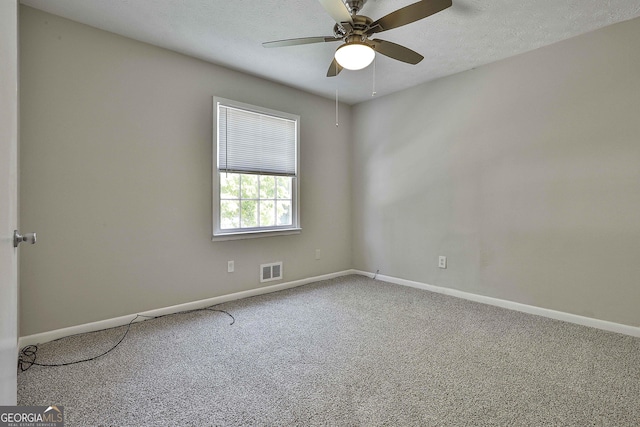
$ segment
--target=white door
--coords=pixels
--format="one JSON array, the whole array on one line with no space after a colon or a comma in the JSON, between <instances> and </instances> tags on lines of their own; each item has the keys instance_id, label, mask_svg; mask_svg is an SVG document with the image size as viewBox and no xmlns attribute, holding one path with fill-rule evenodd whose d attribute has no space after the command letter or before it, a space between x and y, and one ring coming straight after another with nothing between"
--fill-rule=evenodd
<instances>
[{"instance_id":1,"label":"white door","mask_svg":"<svg viewBox=\"0 0 640 427\"><path fill-rule=\"evenodd\" d=\"M17 335L17 296L18 292L17 273L17 251L13 246L13 233L17 226L17 202L18 162L17 158L18 144L17 140L18 130L18 9L17 0L1 0L0 5L0 405L16 405Z\"/></svg>"}]
</instances>

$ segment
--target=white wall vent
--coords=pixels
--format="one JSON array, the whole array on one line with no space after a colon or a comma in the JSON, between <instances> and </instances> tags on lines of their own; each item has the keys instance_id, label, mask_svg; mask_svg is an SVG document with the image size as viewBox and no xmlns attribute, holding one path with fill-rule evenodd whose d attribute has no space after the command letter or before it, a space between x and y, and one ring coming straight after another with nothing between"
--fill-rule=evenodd
<instances>
[{"instance_id":1,"label":"white wall vent","mask_svg":"<svg viewBox=\"0 0 640 427\"><path fill-rule=\"evenodd\" d=\"M282 275L282 262L274 262L276 263L261 264L260 269L260 282L265 282L277 280L281 280L283 276Z\"/></svg>"}]
</instances>

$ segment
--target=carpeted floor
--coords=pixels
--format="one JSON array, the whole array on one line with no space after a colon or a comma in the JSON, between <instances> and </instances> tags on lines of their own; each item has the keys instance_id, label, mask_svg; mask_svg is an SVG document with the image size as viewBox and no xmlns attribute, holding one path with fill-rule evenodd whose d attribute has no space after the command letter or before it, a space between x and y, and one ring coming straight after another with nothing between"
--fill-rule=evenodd
<instances>
[{"instance_id":1,"label":"carpeted floor","mask_svg":"<svg viewBox=\"0 0 640 427\"><path fill-rule=\"evenodd\" d=\"M63 367L47 368L35 366L18 376L19 405L64 405L68 426L243 426L247 425L532 426L640 426L640 339L485 305L356 276L349 276L275 293L218 305L236 318L235 325L225 313L203 312L175 315L134 324L126 338L114 351L95 361ZM39 346L38 361L44 363L64 362L100 354L120 339L126 326L67 338Z\"/></svg>"}]
</instances>

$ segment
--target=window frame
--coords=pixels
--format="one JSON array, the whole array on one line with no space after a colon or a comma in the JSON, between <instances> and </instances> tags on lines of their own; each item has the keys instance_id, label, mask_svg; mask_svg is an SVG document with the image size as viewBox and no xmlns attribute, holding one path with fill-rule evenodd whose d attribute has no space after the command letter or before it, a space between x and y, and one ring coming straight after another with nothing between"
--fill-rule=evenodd
<instances>
[{"instance_id":1,"label":"window frame","mask_svg":"<svg viewBox=\"0 0 640 427\"><path fill-rule=\"evenodd\" d=\"M220 97L214 96L212 102L213 110L212 114L213 122L212 149L213 153L212 170L212 241L221 241L296 234L301 232L299 193L300 193L300 116L293 114L240 102ZM292 212L292 225L233 229L229 230L220 228L221 220L220 177L221 172L219 168L219 149L220 145L218 129L219 112L218 105L220 105L256 113L263 114L294 121L296 125L295 148L295 174L292 178L292 196L291 200ZM267 173L262 175L272 176Z\"/></svg>"}]
</instances>

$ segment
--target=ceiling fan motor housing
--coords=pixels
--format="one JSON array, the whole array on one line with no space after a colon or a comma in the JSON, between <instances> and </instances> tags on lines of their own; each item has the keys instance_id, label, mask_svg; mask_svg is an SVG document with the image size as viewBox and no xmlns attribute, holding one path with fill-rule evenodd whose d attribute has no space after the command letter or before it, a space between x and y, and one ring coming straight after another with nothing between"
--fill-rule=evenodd
<instances>
[{"instance_id":1,"label":"ceiling fan motor housing","mask_svg":"<svg viewBox=\"0 0 640 427\"><path fill-rule=\"evenodd\" d=\"M366 16L360 15L356 15L352 17L353 23L346 22L334 25L334 34L336 38L340 38L344 39L354 37L352 36L357 36L360 41L364 41L367 37L365 33L373 21L372 19Z\"/></svg>"}]
</instances>

